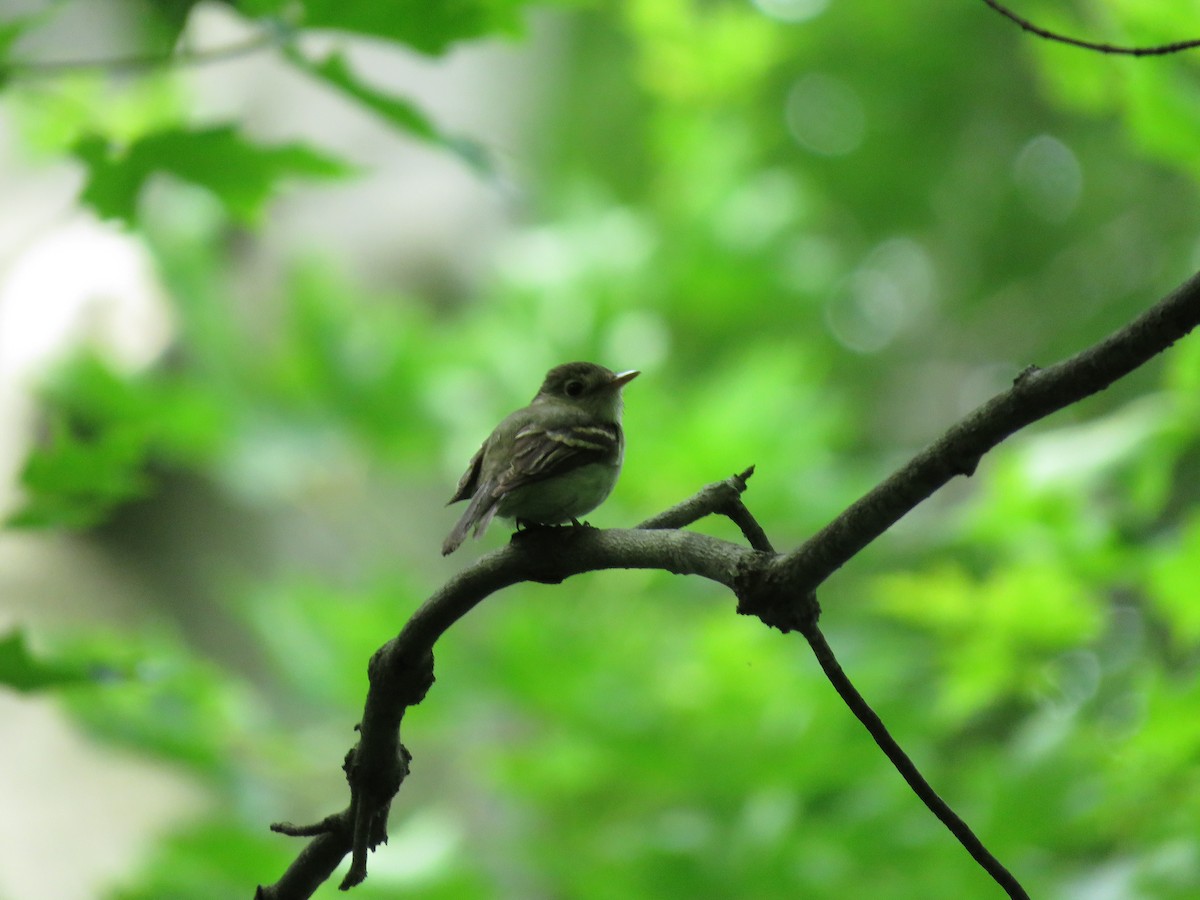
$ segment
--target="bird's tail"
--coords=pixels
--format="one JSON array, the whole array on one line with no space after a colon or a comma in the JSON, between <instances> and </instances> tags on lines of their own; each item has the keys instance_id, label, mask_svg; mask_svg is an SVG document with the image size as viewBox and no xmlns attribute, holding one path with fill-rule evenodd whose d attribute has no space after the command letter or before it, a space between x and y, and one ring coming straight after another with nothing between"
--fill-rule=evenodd
<instances>
[{"instance_id":1,"label":"bird's tail","mask_svg":"<svg viewBox=\"0 0 1200 900\"><path fill-rule=\"evenodd\" d=\"M472 498L463 514L443 543L442 555L449 555L461 545L469 531L473 528L476 539L483 534L496 514L498 506L498 498L494 497L489 485L481 485Z\"/></svg>"}]
</instances>

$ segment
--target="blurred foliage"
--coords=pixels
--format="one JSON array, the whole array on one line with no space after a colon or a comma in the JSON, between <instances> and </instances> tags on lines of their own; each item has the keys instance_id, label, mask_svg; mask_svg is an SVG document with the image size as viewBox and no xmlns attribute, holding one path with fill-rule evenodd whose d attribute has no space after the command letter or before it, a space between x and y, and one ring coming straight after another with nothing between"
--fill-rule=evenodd
<instances>
[{"instance_id":1,"label":"blurred foliage","mask_svg":"<svg viewBox=\"0 0 1200 900\"><path fill-rule=\"evenodd\" d=\"M311 75L382 117L389 125L405 132L410 136L426 140L438 147L455 152L483 173L490 172L491 164L483 147L473 140L443 134L431 120L412 101L383 93L365 82L356 72L344 53L334 52L319 60L309 59L293 47L288 59Z\"/></svg>"},{"instance_id":2,"label":"blurred foliage","mask_svg":"<svg viewBox=\"0 0 1200 900\"><path fill-rule=\"evenodd\" d=\"M58 73L26 48L54 12L0 22L2 100L30 156L72 163L81 174L80 204L122 221L152 253L175 315L175 346L155 367L131 373L92 349L61 366L41 387L42 434L23 471L25 504L8 525L77 531L147 578L164 602L128 632L47 635L52 653L31 657L20 631L0 643L0 676L15 689L69 683L68 708L100 738L170 762L210 787L215 811L182 827L110 897L229 897L276 878L299 845L265 831L268 821L319 819L345 802L338 764L352 740L369 656L476 546L444 562L436 548L454 513L440 509L466 459L499 416L526 401L549 366L576 357L647 372L626 394L629 454L617 494L591 518L598 525L630 524L753 462L749 502L779 547L793 546L1028 363L1046 364L1102 338L1188 274L1200 246L1195 136L1200 124L1199 56L1122 60L1035 41L981 7L811 1L630 0L613 8L560 2L536 8L563 48L544 75L549 94L524 148L526 216L513 224L471 296L379 286L333 255L289 246L285 283L247 293L247 251L275 235L278 193L362 175L323 145L262 143L252 120L211 122L196 112L180 65ZM496 596L456 627L438 650L438 685L404 723L415 766L394 807L391 842L375 854L362 897L970 897L990 894L986 878L917 802L823 681L802 645L733 616L731 597L656 573L604 573ZM1190 337L1157 364L1000 448L966 486L956 485L849 564L822 592L827 633L844 666L938 789L1036 896L1191 898L1200 879L1199 612L1193 595L1200 549L1200 341ZM512 0L379 4L358 0L244 0L226 5L274 57L410 138L455 155L497 192L508 176L486 142L445 133L421 102L373 85L355 65L355 39L422 55L523 30L531 5ZM1041 24L1101 41L1160 42L1200 35L1200 6L1165 0L1023 8ZM166 55L184 37L195 3L108 2L114 17L140 15L135 50ZM98 660L124 678L75 683ZM697 526L734 539L727 524ZM336 44L314 53L312 34Z\"/></svg>"},{"instance_id":3,"label":"blurred foliage","mask_svg":"<svg viewBox=\"0 0 1200 900\"><path fill-rule=\"evenodd\" d=\"M201 465L212 458L229 424L213 396L191 381L162 372L140 377L124 377L94 355L86 354L72 360L46 386L42 400L49 417L48 435L38 452L30 457L21 478L30 500L9 522L22 527L82 527L103 521L115 506L152 492L150 473L155 465Z\"/></svg>"},{"instance_id":4,"label":"blurred foliage","mask_svg":"<svg viewBox=\"0 0 1200 900\"><path fill-rule=\"evenodd\" d=\"M190 131L174 130L147 135L117 151L99 137L84 137L73 150L88 170L88 180L80 199L105 217L131 221L135 216L138 197L146 181L157 172L165 172L213 191L234 218L252 221L279 181L289 176L332 176L342 173L342 167L324 155L302 146L263 148L248 144L231 125Z\"/></svg>"},{"instance_id":5,"label":"blurred foliage","mask_svg":"<svg viewBox=\"0 0 1200 900\"><path fill-rule=\"evenodd\" d=\"M0 684L21 692L30 692L84 683L92 679L92 675L76 654L69 654L62 660L44 658L31 652L26 634L21 630L15 630L0 638Z\"/></svg>"}]
</instances>

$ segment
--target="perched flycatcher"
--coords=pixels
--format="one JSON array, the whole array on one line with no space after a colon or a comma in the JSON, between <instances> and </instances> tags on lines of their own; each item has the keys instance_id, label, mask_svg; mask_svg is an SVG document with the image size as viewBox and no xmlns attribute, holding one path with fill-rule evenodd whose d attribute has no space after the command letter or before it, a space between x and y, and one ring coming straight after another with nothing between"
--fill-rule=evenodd
<instances>
[{"instance_id":1,"label":"perched flycatcher","mask_svg":"<svg viewBox=\"0 0 1200 900\"><path fill-rule=\"evenodd\" d=\"M443 556L459 548L470 529L478 539L496 515L516 520L517 525L573 523L602 503L615 485L623 460L624 438L621 426L622 388L640 373L635 370L617 373L596 364L575 361L551 369L531 404L507 416L494 430L470 462L450 502L470 500L465 511L442 545Z\"/></svg>"}]
</instances>

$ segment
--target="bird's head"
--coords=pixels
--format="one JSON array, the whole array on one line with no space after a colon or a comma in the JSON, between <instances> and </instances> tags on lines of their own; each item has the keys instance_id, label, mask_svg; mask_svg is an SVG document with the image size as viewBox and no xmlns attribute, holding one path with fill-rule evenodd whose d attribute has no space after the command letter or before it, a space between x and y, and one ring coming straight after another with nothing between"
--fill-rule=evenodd
<instances>
[{"instance_id":1,"label":"bird's head","mask_svg":"<svg viewBox=\"0 0 1200 900\"><path fill-rule=\"evenodd\" d=\"M548 372L535 398L534 403L554 402L567 404L581 408L602 421L619 421L622 406L621 389L640 373L636 369L618 373L599 365L586 362L573 362L557 366Z\"/></svg>"}]
</instances>

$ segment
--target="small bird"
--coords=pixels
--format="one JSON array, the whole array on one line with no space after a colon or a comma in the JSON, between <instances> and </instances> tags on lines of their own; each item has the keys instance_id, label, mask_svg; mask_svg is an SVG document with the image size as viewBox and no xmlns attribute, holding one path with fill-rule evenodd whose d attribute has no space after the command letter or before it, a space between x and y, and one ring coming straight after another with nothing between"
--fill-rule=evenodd
<instances>
[{"instance_id":1,"label":"small bird","mask_svg":"<svg viewBox=\"0 0 1200 900\"><path fill-rule=\"evenodd\" d=\"M441 546L445 556L459 547L472 527L476 538L483 534L495 515L515 519L517 525L572 523L601 504L615 485L623 461L624 438L621 426L622 388L640 373L636 370L617 373L594 363L574 362L551 368L531 404L505 417L472 458L449 503L470 499L467 508Z\"/></svg>"}]
</instances>

